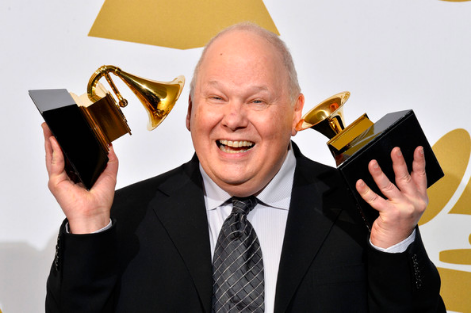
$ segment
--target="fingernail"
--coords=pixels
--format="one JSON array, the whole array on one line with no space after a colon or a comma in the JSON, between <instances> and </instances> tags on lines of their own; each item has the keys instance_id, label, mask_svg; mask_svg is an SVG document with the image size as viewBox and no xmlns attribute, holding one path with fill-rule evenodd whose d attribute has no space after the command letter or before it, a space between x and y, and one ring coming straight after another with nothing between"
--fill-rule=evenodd
<instances>
[{"instance_id":1,"label":"fingernail","mask_svg":"<svg viewBox=\"0 0 471 313\"><path fill-rule=\"evenodd\" d=\"M377 161L374 161L373 164L373 168L377 169L378 167L379 169L379 165Z\"/></svg>"},{"instance_id":2,"label":"fingernail","mask_svg":"<svg viewBox=\"0 0 471 313\"><path fill-rule=\"evenodd\" d=\"M423 147L419 147L419 153L420 155L424 155L424 151Z\"/></svg>"},{"instance_id":3,"label":"fingernail","mask_svg":"<svg viewBox=\"0 0 471 313\"><path fill-rule=\"evenodd\" d=\"M402 152L400 148L398 148L397 151L397 156L402 156Z\"/></svg>"}]
</instances>

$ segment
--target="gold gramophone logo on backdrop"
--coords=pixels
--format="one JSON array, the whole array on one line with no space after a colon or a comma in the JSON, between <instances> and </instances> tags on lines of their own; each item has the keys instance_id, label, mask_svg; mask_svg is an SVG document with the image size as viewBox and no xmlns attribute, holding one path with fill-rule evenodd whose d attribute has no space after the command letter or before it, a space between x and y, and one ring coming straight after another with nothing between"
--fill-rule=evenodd
<instances>
[{"instance_id":1,"label":"gold gramophone logo on backdrop","mask_svg":"<svg viewBox=\"0 0 471 313\"><path fill-rule=\"evenodd\" d=\"M455 129L445 135L433 145L433 149L445 173L444 177L429 189L429 205L420 221L420 225L427 223L439 214L445 214L460 215L464 218L471 220L471 176L467 182L464 174L471 172L471 164L469 164L471 153L471 139L469 133L463 129ZM439 270L442 282L441 293L446 305L449 310L460 312L471 312L471 299L469 296L469 286L471 286L471 271L464 271L439 267ZM452 249L440 251L439 256L439 260L445 263L457 265L471 265L471 245L467 248L463 249ZM441 212L447 205L452 205L452 208L447 212ZM471 234L469 234L468 241L471 244ZM451 201L456 201L453 203L448 203ZM466 230L471 233L471 229Z\"/></svg>"},{"instance_id":2,"label":"gold gramophone logo on backdrop","mask_svg":"<svg viewBox=\"0 0 471 313\"><path fill-rule=\"evenodd\" d=\"M106 0L88 35L90 36L181 49L188 49L202 47L216 34L224 28L242 21L251 21L279 35L279 33L262 0L240 0L204 1L174 0L170 2L166 0L144 0L134 1Z\"/></svg>"}]
</instances>

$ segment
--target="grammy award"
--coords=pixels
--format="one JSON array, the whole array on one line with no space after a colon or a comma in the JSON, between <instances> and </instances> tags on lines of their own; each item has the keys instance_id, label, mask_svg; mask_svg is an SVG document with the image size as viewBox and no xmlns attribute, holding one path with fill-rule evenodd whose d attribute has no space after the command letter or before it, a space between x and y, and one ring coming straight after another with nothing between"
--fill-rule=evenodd
<instances>
[{"instance_id":1,"label":"grammy award","mask_svg":"<svg viewBox=\"0 0 471 313\"><path fill-rule=\"evenodd\" d=\"M400 147L409 170L411 172L414 151L419 146L423 146L426 163L427 187L429 187L441 178L444 174L427 140L413 111L407 110L387 114L374 124L365 113L347 127L345 124L343 114L343 106L350 96L350 92L342 92L325 100L305 114L295 128L299 131L310 128L322 133L329 139L327 145L335 160L337 167L344 179L348 188L355 199L358 207L366 224L369 229L378 215L377 211L370 207L361 197L356 190L356 182L361 178L377 195L382 195L368 171L368 163L373 159L377 160L382 170L391 182L395 183L395 179L390 154L393 147Z\"/></svg>"},{"instance_id":2,"label":"grammy award","mask_svg":"<svg viewBox=\"0 0 471 313\"><path fill-rule=\"evenodd\" d=\"M110 77L110 73L122 79L142 103L149 116L148 130L153 130L161 123L170 112L181 94L185 81L184 76L179 76L170 82L161 82L145 79L128 73L115 66L108 65L98 68L90 78L87 88L87 93L79 97L72 93L68 94L67 89L29 90L30 96L60 145L65 158L65 170L73 182L83 184L85 188L90 189L104 170L108 161L109 146L111 142L127 133L132 134L121 108L127 105L127 100L123 98ZM118 99L118 105L115 100L99 81L103 77L105 78Z\"/></svg>"}]
</instances>

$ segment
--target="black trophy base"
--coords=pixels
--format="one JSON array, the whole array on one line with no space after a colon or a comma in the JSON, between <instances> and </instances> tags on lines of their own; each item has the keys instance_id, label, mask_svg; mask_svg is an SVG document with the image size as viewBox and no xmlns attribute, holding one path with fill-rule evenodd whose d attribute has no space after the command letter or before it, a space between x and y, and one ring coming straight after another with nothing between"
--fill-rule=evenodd
<instances>
[{"instance_id":1,"label":"black trophy base","mask_svg":"<svg viewBox=\"0 0 471 313\"><path fill-rule=\"evenodd\" d=\"M93 185L106 167L108 160L107 156L108 152L98 140L83 114L66 89L54 89L50 90L30 90L29 93L31 97L59 144L65 157L65 169L70 178L76 183L81 182L86 189L91 189Z\"/></svg>"},{"instance_id":2,"label":"black trophy base","mask_svg":"<svg viewBox=\"0 0 471 313\"><path fill-rule=\"evenodd\" d=\"M427 182L429 187L445 175L444 174L426 138L414 113L412 110L408 110L387 114L367 130L350 143L350 147L344 152L342 156L344 160L338 167L348 186L357 201L358 206L367 225L370 229L375 219L378 217L378 211L370 207L361 197L356 190L356 182L361 178L373 191L382 196L382 195L368 171L368 164L373 159L377 160L381 168L391 182L395 183L395 176L392 168L391 151L394 147L400 147L409 170L412 171L412 164L414 151L419 146L423 146L426 163Z\"/></svg>"}]
</instances>

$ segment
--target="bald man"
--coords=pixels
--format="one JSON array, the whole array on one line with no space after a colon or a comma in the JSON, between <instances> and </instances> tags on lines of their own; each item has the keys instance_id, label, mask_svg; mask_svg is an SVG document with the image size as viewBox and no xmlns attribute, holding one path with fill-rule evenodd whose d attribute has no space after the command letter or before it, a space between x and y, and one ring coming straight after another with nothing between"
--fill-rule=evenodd
<instances>
[{"instance_id":1,"label":"bald man","mask_svg":"<svg viewBox=\"0 0 471 313\"><path fill-rule=\"evenodd\" d=\"M243 23L224 30L207 45L197 66L192 80L186 125L191 135L196 154L191 161L169 172L114 192L118 162L112 149L107 167L90 192L72 183L64 171L64 160L58 144L45 124L46 162L49 175L49 187L67 217L60 230L57 251L48 282L46 312L212 312L219 301L214 294L213 263L222 226L233 214L231 200L255 196L255 205L245 217L256 233L263 259L262 304L256 309L244 306L233 296L219 312L442 312L446 309L439 295L440 281L437 270L427 256L416 225L427 205L425 162L421 147L415 151L412 173L408 172L399 148L391 152L398 188L385 177L376 161L371 162L368 170L387 199L380 198L360 180L356 189L380 215L368 233L341 178L336 170L305 158L290 138L296 134L295 125L300 119L304 102L291 56L283 42L275 35L252 24Z\"/></svg>"}]
</instances>

